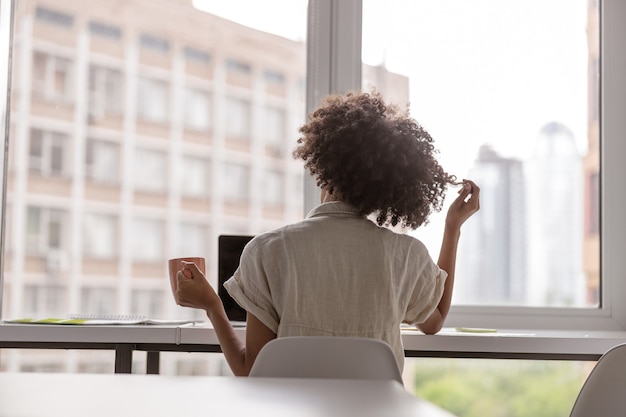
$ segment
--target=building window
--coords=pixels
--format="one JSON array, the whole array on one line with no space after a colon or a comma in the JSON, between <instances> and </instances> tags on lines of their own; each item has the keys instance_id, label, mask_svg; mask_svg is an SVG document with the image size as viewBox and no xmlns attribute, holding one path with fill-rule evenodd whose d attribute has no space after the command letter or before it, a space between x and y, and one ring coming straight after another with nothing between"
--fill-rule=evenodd
<instances>
[{"instance_id":1,"label":"building window","mask_svg":"<svg viewBox=\"0 0 626 417\"><path fill-rule=\"evenodd\" d=\"M156 192L162 192L166 190L167 172L166 156L165 152L139 148L135 150L135 157L133 166L134 178L134 183L135 189L139 191Z\"/></svg>"},{"instance_id":2,"label":"building window","mask_svg":"<svg viewBox=\"0 0 626 417\"><path fill-rule=\"evenodd\" d=\"M244 165L233 163L228 163L223 166L223 172L221 184L223 196L226 201L235 202L243 202L248 201L249 197L250 181L250 171L248 167Z\"/></svg>"},{"instance_id":3,"label":"building window","mask_svg":"<svg viewBox=\"0 0 626 417\"><path fill-rule=\"evenodd\" d=\"M144 289L133 289L131 297L131 314L134 314L144 316L151 318L158 318L161 316L163 309L162 307L164 294L162 290Z\"/></svg>"},{"instance_id":4,"label":"building window","mask_svg":"<svg viewBox=\"0 0 626 417\"><path fill-rule=\"evenodd\" d=\"M121 71L95 65L91 65L89 75L89 117L91 121L97 120L108 114L113 114L118 115L122 113L123 91L122 75Z\"/></svg>"},{"instance_id":5,"label":"building window","mask_svg":"<svg viewBox=\"0 0 626 417\"><path fill-rule=\"evenodd\" d=\"M29 148L29 171L47 177L62 177L66 175L66 148L68 139L66 135L60 133L41 130L39 129L31 129Z\"/></svg>"},{"instance_id":6,"label":"building window","mask_svg":"<svg viewBox=\"0 0 626 417\"><path fill-rule=\"evenodd\" d=\"M210 191L210 161L206 158L191 156L184 156L181 158L180 175L178 185L179 189L184 197L197 198L204 198L208 196Z\"/></svg>"},{"instance_id":7,"label":"building window","mask_svg":"<svg viewBox=\"0 0 626 417\"><path fill-rule=\"evenodd\" d=\"M263 183L262 187L263 191L263 199L265 204L269 206L280 206L283 204L284 196L284 175L280 172L272 170L267 170L263 178Z\"/></svg>"},{"instance_id":8,"label":"building window","mask_svg":"<svg viewBox=\"0 0 626 417\"><path fill-rule=\"evenodd\" d=\"M35 51L33 58L33 90L38 94L48 99L53 100L57 99L66 101L70 99L72 94L71 81L73 76L72 67L72 62L68 59L56 56L43 52Z\"/></svg>"},{"instance_id":9,"label":"building window","mask_svg":"<svg viewBox=\"0 0 626 417\"><path fill-rule=\"evenodd\" d=\"M119 144L107 141L94 139L88 139L86 147L86 155L85 178L91 181L106 184L115 184L119 183L119 166L121 159L120 148Z\"/></svg>"},{"instance_id":10,"label":"building window","mask_svg":"<svg viewBox=\"0 0 626 417\"><path fill-rule=\"evenodd\" d=\"M203 51L199 49L187 46L183 50L184 56L187 60L192 61L199 64L206 65L210 64L211 60L211 55L207 52Z\"/></svg>"},{"instance_id":11,"label":"building window","mask_svg":"<svg viewBox=\"0 0 626 417\"><path fill-rule=\"evenodd\" d=\"M165 39L155 36L147 34L140 34L140 44L143 48L155 51L162 53L166 53L170 50L169 42Z\"/></svg>"},{"instance_id":12,"label":"building window","mask_svg":"<svg viewBox=\"0 0 626 417\"><path fill-rule=\"evenodd\" d=\"M82 233L83 241L83 255L90 257L104 259L115 259L118 255L117 249L119 240L118 227L118 219L116 215L88 213L84 215Z\"/></svg>"},{"instance_id":13,"label":"building window","mask_svg":"<svg viewBox=\"0 0 626 417\"><path fill-rule=\"evenodd\" d=\"M184 107L185 105L184 117L185 127L191 129L202 131L208 130L210 125L210 113L211 109L210 102L210 95L208 92L193 88L185 88L185 94Z\"/></svg>"},{"instance_id":14,"label":"building window","mask_svg":"<svg viewBox=\"0 0 626 417\"><path fill-rule=\"evenodd\" d=\"M263 127L265 142L267 147L278 153L282 152L286 142L285 136L286 134L286 117L285 112L283 109L272 107L266 107L264 110Z\"/></svg>"},{"instance_id":15,"label":"building window","mask_svg":"<svg viewBox=\"0 0 626 417\"><path fill-rule=\"evenodd\" d=\"M26 284L24 288L23 316L35 318L52 317L64 317L67 313L66 288L60 285L50 284Z\"/></svg>"},{"instance_id":16,"label":"building window","mask_svg":"<svg viewBox=\"0 0 626 417\"><path fill-rule=\"evenodd\" d=\"M122 35L121 29L117 26L93 20L89 22L89 30L92 35L98 36L103 38L107 38L113 40L120 40Z\"/></svg>"},{"instance_id":17,"label":"building window","mask_svg":"<svg viewBox=\"0 0 626 417\"><path fill-rule=\"evenodd\" d=\"M40 6L39 5L36 9L35 15L38 20L54 25L68 28L72 27L74 22L74 18L72 15L54 10Z\"/></svg>"},{"instance_id":18,"label":"building window","mask_svg":"<svg viewBox=\"0 0 626 417\"><path fill-rule=\"evenodd\" d=\"M48 208L30 206L27 208L26 239L26 249L28 253L37 254L45 254L51 251L63 249L64 245L64 234L67 229L67 213L61 210Z\"/></svg>"},{"instance_id":19,"label":"building window","mask_svg":"<svg viewBox=\"0 0 626 417\"><path fill-rule=\"evenodd\" d=\"M225 123L226 137L239 140L249 140L250 134L251 107L249 101L233 98L227 98L225 105Z\"/></svg>"},{"instance_id":20,"label":"building window","mask_svg":"<svg viewBox=\"0 0 626 417\"><path fill-rule=\"evenodd\" d=\"M131 254L133 261L144 262L162 262L164 258L164 223L160 220L135 217L132 224L131 243Z\"/></svg>"},{"instance_id":21,"label":"building window","mask_svg":"<svg viewBox=\"0 0 626 417\"><path fill-rule=\"evenodd\" d=\"M167 82L141 77L140 76L138 88L138 100L137 107L138 117L146 121L162 123L168 121L169 103L169 87Z\"/></svg>"},{"instance_id":22,"label":"building window","mask_svg":"<svg viewBox=\"0 0 626 417\"><path fill-rule=\"evenodd\" d=\"M120 314L117 310L116 296L116 292L113 288L90 287L86 287L81 290L80 309L78 313L107 315Z\"/></svg>"},{"instance_id":23,"label":"building window","mask_svg":"<svg viewBox=\"0 0 626 417\"><path fill-rule=\"evenodd\" d=\"M228 72L235 74L250 75L252 71L252 67L248 63L235 59L227 59L226 65Z\"/></svg>"},{"instance_id":24,"label":"building window","mask_svg":"<svg viewBox=\"0 0 626 417\"><path fill-rule=\"evenodd\" d=\"M209 246L207 240L208 232L207 228L204 224L198 223L184 222L179 225L178 234L175 245L176 251L181 256L195 256L206 257L208 252Z\"/></svg>"},{"instance_id":25,"label":"building window","mask_svg":"<svg viewBox=\"0 0 626 417\"><path fill-rule=\"evenodd\" d=\"M283 73L271 70L265 70L263 73L263 77L267 83L272 84L279 85L283 85L285 82L285 76Z\"/></svg>"}]
</instances>

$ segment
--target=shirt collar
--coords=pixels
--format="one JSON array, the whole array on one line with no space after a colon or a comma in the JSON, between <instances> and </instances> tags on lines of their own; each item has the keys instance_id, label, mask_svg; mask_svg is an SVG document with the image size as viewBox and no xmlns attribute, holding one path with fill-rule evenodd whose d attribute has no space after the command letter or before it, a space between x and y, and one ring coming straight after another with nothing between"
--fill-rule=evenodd
<instances>
[{"instance_id":1,"label":"shirt collar","mask_svg":"<svg viewBox=\"0 0 626 417\"><path fill-rule=\"evenodd\" d=\"M324 216L354 216L361 217L355 207L351 205L341 201L334 201L330 202L323 203L312 209L305 218L310 218Z\"/></svg>"}]
</instances>

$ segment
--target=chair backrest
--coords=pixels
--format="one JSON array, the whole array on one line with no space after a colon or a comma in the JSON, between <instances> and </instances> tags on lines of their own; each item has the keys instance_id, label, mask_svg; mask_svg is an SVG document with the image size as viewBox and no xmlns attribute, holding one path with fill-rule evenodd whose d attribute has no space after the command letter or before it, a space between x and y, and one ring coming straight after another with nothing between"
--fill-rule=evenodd
<instances>
[{"instance_id":1,"label":"chair backrest","mask_svg":"<svg viewBox=\"0 0 626 417\"><path fill-rule=\"evenodd\" d=\"M394 380L404 383L394 354L390 346L386 342L376 339L368 338L319 336L299 336L297 337L283 337L272 340L263 347L257 357L250 372L249 377L293 377L316 378L345 379L375 379Z\"/></svg>"},{"instance_id":2,"label":"chair backrest","mask_svg":"<svg viewBox=\"0 0 626 417\"><path fill-rule=\"evenodd\" d=\"M572 409L570 417L605 417L623 415L626 411L626 344L622 344L612 348L601 356L584 383Z\"/></svg>"}]
</instances>

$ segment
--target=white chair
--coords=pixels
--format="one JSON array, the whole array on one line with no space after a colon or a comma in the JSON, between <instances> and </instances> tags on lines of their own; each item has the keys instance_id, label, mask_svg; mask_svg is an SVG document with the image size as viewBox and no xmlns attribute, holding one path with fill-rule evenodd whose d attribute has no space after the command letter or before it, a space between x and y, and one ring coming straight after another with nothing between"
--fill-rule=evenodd
<instances>
[{"instance_id":1,"label":"white chair","mask_svg":"<svg viewBox=\"0 0 626 417\"><path fill-rule=\"evenodd\" d=\"M249 376L254 377L292 377L346 379L376 379L395 380L403 384L402 377L394 354L390 346L386 342L376 339L368 338L319 336L299 336L297 337L283 337L272 340L261 349L251 369Z\"/></svg>"},{"instance_id":2,"label":"white chair","mask_svg":"<svg viewBox=\"0 0 626 417\"><path fill-rule=\"evenodd\" d=\"M572 409L569 417L607 417L622 416L626 414L626 344L622 344L612 348L601 356L584 383Z\"/></svg>"}]
</instances>

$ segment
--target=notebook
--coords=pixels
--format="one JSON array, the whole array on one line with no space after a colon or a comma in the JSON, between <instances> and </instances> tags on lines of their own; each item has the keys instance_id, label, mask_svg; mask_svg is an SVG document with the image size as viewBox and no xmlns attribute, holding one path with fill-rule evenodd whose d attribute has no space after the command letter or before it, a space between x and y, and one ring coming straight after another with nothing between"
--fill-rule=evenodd
<instances>
[{"instance_id":1,"label":"notebook","mask_svg":"<svg viewBox=\"0 0 626 417\"><path fill-rule=\"evenodd\" d=\"M23 318L8 320L3 320L4 323L29 324L86 325L178 325L193 323L196 321L190 320L151 319L142 315L118 314L68 314L66 318L56 318L52 317L44 318Z\"/></svg>"},{"instance_id":2,"label":"notebook","mask_svg":"<svg viewBox=\"0 0 626 417\"><path fill-rule=\"evenodd\" d=\"M218 294L224 306L227 315L231 323L238 326L245 325L246 319L246 311L237 304L235 300L231 297L223 286L224 282L231 278L239 265L241 254L245 246L254 236L248 235L218 235Z\"/></svg>"}]
</instances>

